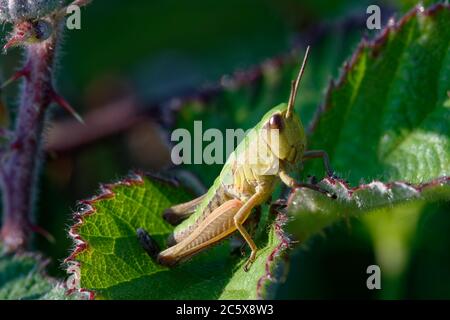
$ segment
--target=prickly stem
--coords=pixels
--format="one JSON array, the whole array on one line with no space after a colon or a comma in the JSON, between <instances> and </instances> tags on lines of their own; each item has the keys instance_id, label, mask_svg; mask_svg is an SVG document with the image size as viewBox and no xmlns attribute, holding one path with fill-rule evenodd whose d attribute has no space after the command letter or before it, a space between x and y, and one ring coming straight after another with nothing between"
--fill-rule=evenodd
<instances>
[{"instance_id":1,"label":"prickly stem","mask_svg":"<svg viewBox=\"0 0 450 320\"><path fill-rule=\"evenodd\" d=\"M55 30L50 38L42 42L24 46L26 60L24 69L28 71L22 87L17 118L9 143L9 147L5 154L0 158L0 186L2 191L3 221L0 236L7 251L18 251L26 248L32 232L35 228L32 222L33 200L36 189L41 150L42 133L46 112L53 99L53 69L56 51L58 47L58 41L61 31L60 21L54 21Z\"/></svg>"}]
</instances>

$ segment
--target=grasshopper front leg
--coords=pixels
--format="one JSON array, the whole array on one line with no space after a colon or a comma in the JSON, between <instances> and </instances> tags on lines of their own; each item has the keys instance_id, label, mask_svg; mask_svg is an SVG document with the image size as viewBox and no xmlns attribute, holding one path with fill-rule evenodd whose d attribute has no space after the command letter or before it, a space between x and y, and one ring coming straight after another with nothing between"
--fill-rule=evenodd
<instances>
[{"instance_id":1,"label":"grasshopper front leg","mask_svg":"<svg viewBox=\"0 0 450 320\"><path fill-rule=\"evenodd\" d=\"M323 159L324 166L328 176L330 177L334 177L335 175L330 163L329 157L326 151L320 150L309 150L311 151L306 151L303 155L302 161L303 160L307 160L321 158Z\"/></svg>"},{"instance_id":2,"label":"grasshopper front leg","mask_svg":"<svg viewBox=\"0 0 450 320\"><path fill-rule=\"evenodd\" d=\"M244 271L248 272L249 269L252 263L255 261L258 248L249 234L243 225L246 220L251 213L253 208L263 203L266 197L266 193L265 190L261 190L253 195L241 208L236 214L234 218L234 223L237 229L243 237L249 246L251 250L251 254L244 267Z\"/></svg>"},{"instance_id":3,"label":"grasshopper front leg","mask_svg":"<svg viewBox=\"0 0 450 320\"><path fill-rule=\"evenodd\" d=\"M279 176L283 183L287 185L289 188L296 189L307 188L316 191L325 195L333 199L335 199L338 197L334 194L332 194L316 185L312 184L302 183L297 183L294 178L290 177L284 170L280 171Z\"/></svg>"}]
</instances>

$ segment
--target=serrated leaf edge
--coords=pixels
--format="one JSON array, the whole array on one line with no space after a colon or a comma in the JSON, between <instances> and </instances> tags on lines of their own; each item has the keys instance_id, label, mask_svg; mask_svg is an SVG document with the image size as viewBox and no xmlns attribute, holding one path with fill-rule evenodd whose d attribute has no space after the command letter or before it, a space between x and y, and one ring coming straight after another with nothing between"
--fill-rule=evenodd
<instances>
[{"instance_id":1,"label":"serrated leaf edge","mask_svg":"<svg viewBox=\"0 0 450 320\"><path fill-rule=\"evenodd\" d=\"M274 269L277 263L281 259L285 259L284 263L287 265L289 263L288 258L286 254L287 250L292 247L292 241L286 234L283 229L288 221L288 216L283 212L276 209L273 204L270 209L271 214L276 214L276 218L272 228L275 228L275 235L279 238L280 242L270 254L267 259L265 265L265 274L258 280L257 285L256 291L257 295L257 299L261 300L266 299L265 294L267 291L269 286L279 283L281 279L277 278L274 273Z\"/></svg>"},{"instance_id":2,"label":"serrated leaf edge","mask_svg":"<svg viewBox=\"0 0 450 320\"><path fill-rule=\"evenodd\" d=\"M64 261L68 275L80 280L79 270L82 264L77 260L77 256L88 249L89 243L81 237L78 231L80 227L84 224L84 218L96 213L96 203L105 199L112 199L115 195L115 188L123 186L130 187L134 185L142 185L144 182L144 177L149 177L153 179L179 187L179 182L174 179L169 179L156 174L137 172L130 175L126 178L114 183L100 185L100 192L96 195L89 199L79 201L79 209L73 213L73 218L75 222L69 229L69 236L74 243L74 248L69 256ZM277 284L280 280L273 273L274 267L280 259L287 258L285 254L287 249L291 248L291 239L283 232L283 226L287 223L288 219L287 215L280 211L277 211L273 205L270 208L272 214L276 214L277 216L272 227L275 228L275 233L280 242L267 258L265 265L265 274L258 280L256 290L258 299L264 299L265 291L263 290L272 284ZM80 294L90 300L96 299L96 292L85 288L73 288L66 291L68 295L75 293Z\"/></svg>"},{"instance_id":3,"label":"serrated leaf edge","mask_svg":"<svg viewBox=\"0 0 450 320\"><path fill-rule=\"evenodd\" d=\"M396 32L412 19L419 16L432 16L441 10L450 9L450 4L446 2L444 3L437 3L426 9L420 4L412 9L402 17L399 21L395 21L393 17L390 19L388 25L377 34L374 39L370 40L364 37L362 39L358 44L356 49L348 60L344 62L344 63L339 76L337 80L331 79L326 90L324 102L319 106L310 124L307 129L308 133L312 133L318 125L323 114L332 108L331 100L332 92L337 89L341 88L346 82L348 75L355 65L357 65L365 50L369 50L370 54L374 57L378 55L381 48L387 41L392 33Z\"/></svg>"},{"instance_id":4,"label":"serrated leaf edge","mask_svg":"<svg viewBox=\"0 0 450 320\"><path fill-rule=\"evenodd\" d=\"M424 183L418 184L414 184L403 181L396 181L385 183L375 180L367 184L362 184L356 187L351 187L346 181L329 177L323 179L320 183L326 186L341 186L347 194L347 199L345 200L350 200L356 192L364 190L373 190L375 189L382 190L385 192L391 191L395 187L400 187L407 188L411 189L414 193L418 195L426 189L433 187L439 186L450 185L450 176L443 176ZM291 190L291 191L288 197L287 206L289 207L293 202L298 190Z\"/></svg>"},{"instance_id":5,"label":"serrated leaf edge","mask_svg":"<svg viewBox=\"0 0 450 320\"><path fill-rule=\"evenodd\" d=\"M74 247L70 255L65 259L63 263L68 274L69 278L81 280L79 272L81 264L77 259L78 255L87 250L89 246L88 242L81 237L78 230L84 223L85 218L93 214L97 211L96 207L96 203L106 199L110 199L115 197L115 188L125 186L129 187L137 185L143 185L145 176L152 179L178 187L180 183L175 179L168 178L157 174L137 171L130 174L125 178L114 183L100 184L100 190L98 194L87 200L82 200L78 202L79 209L73 213L73 219L75 222L69 229L68 233L74 244ZM77 288L75 283L71 283L69 289L67 289L67 294L72 294L75 292L88 297L86 298L93 301L96 297L96 292L85 288Z\"/></svg>"}]
</instances>

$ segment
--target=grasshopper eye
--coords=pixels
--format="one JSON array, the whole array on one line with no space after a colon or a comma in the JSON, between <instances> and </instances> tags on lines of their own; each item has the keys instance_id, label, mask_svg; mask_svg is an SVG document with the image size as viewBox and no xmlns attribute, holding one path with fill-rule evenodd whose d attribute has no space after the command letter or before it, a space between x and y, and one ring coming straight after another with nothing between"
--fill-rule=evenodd
<instances>
[{"instance_id":1,"label":"grasshopper eye","mask_svg":"<svg viewBox=\"0 0 450 320\"><path fill-rule=\"evenodd\" d=\"M269 125L271 129L277 129L281 131L284 127L284 122L281 115L280 114L276 114L272 116L269 121Z\"/></svg>"}]
</instances>

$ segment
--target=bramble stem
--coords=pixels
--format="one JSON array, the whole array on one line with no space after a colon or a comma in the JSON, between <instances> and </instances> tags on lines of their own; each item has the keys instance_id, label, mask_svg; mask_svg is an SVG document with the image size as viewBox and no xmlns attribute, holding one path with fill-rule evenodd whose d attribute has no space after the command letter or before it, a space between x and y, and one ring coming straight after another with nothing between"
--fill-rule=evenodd
<instances>
[{"instance_id":1,"label":"bramble stem","mask_svg":"<svg viewBox=\"0 0 450 320\"><path fill-rule=\"evenodd\" d=\"M26 248L33 230L32 218L33 214L33 202L36 188L41 149L42 134L46 112L53 99L53 69L56 51L58 47L58 40L62 30L60 21L54 21L55 28L52 36L43 42L24 46L26 58L22 71L24 75L24 83L22 88L18 112L15 125L9 145L0 159L0 186L2 191L3 221L0 236L7 251L14 251L21 250Z\"/></svg>"}]
</instances>

